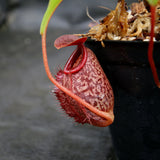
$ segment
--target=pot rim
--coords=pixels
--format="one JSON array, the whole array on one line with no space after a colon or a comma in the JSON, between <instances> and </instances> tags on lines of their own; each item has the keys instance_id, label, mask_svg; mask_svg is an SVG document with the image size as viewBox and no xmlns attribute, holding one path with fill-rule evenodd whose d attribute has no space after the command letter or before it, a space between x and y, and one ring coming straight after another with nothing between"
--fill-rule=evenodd
<instances>
[{"instance_id":1,"label":"pot rim","mask_svg":"<svg viewBox=\"0 0 160 160\"><path fill-rule=\"evenodd\" d=\"M117 43L122 43L135 44L139 43L140 44L149 44L149 41L133 40L134 41L120 40L103 40L103 42L108 43L106 42ZM94 41L99 43L102 42L95 39L88 38L87 41ZM154 44L160 44L160 41L154 41Z\"/></svg>"}]
</instances>

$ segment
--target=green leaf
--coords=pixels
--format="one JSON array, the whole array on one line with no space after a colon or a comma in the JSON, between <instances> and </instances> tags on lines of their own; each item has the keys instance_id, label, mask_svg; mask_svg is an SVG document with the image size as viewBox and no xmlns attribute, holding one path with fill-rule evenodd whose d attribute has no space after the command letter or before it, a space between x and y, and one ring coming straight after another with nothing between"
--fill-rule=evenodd
<instances>
[{"instance_id":1,"label":"green leaf","mask_svg":"<svg viewBox=\"0 0 160 160\"><path fill-rule=\"evenodd\" d=\"M40 34L42 35L47 26L50 19L52 15L56 9L62 1L63 0L49 0L49 3L46 11L42 20L40 28Z\"/></svg>"},{"instance_id":2,"label":"green leaf","mask_svg":"<svg viewBox=\"0 0 160 160\"><path fill-rule=\"evenodd\" d=\"M157 4L159 0L147 0L150 5L153 6L157 5Z\"/></svg>"}]
</instances>

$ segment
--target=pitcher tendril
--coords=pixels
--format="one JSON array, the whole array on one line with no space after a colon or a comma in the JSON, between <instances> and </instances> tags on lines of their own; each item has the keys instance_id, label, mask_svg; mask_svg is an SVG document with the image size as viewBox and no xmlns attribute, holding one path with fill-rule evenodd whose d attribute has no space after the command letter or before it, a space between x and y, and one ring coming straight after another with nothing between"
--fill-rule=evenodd
<instances>
[{"instance_id":1,"label":"pitcher tendril","mask_svg":"<svg viewBox=\"0 0 160 160\"><path fill-rule=\"evenodd\" d=\"M63 0L50 0L48 6L48 7L44 16L42 20L40 31L40 33L42 37L42 50L44 66L48 77L50 80L54 85L68 96L69 96L75 100L75 102L76 102L84 107L94 114L102 118L102 121L93 123L94 123L93 125L102 127L110 125L113 121L114 120L113 109L107 112L102 111L94 107L89 103L72 92L72 91L65 87L60 83L53 77L49 68L47 56L46 41L46 35L49 22L54 12L59 5L62 1ZM88 123L92 124L92 120L91 122L89 118ZM88 114L88 111L85 113ZM88 118L87 114L86 117L87 118ZM73 109L73 106L69 106L72 107ZM97 121L96 119L95 121Z\"/></svg>"}]
</instances>

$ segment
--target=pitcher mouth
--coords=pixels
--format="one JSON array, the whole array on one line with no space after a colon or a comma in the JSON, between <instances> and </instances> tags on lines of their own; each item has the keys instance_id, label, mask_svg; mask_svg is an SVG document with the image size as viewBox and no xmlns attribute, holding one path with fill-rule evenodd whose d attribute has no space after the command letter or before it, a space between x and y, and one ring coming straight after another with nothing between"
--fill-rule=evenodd
<instances>
[{"instance_id":1,"label":"pitcher mouth","mask_svg":"<svg viewBox=\"0 0 160 160\"><path fill-rule=\"evenodd\" d=\"M85 64L87 60L87 54L88 56L86 49L83 45L78 45L78 46L74 52L72 54L68 60L65 66L64 65L64 70L63 70L65 74L75 73L82 69Z\"/></svg>"}]
</instances>

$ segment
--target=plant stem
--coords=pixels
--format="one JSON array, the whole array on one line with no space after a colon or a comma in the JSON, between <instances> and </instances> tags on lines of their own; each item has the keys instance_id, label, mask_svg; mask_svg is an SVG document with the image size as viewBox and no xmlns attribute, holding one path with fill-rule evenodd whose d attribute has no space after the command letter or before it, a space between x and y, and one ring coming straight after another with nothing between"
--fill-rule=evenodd
<instances>
[{"instance_id":1,"label":"plant stem","mask_svg":"<svg viewBox=\"0 0 160 160\"><path fill-rule=\"evenodd\" d=\"M153 42L154 34L155 18L155 16L156 6L150 6L151 14L151 25L150 40L148 50L148 58L149 62L152 72L154 80L158 88L160 88L160 82L158 76L157 70L155 65L153 57L153 53L154 41Z\"/></svg>"}]
</instances>

